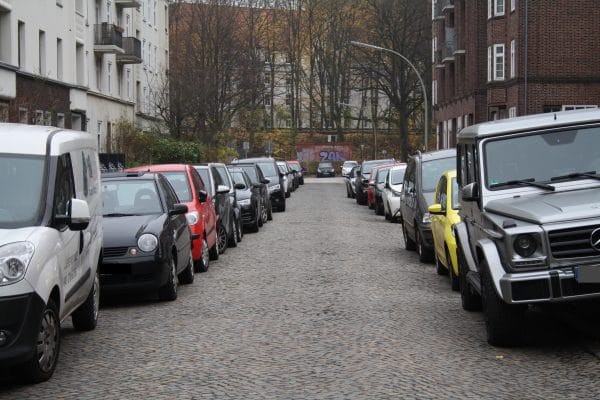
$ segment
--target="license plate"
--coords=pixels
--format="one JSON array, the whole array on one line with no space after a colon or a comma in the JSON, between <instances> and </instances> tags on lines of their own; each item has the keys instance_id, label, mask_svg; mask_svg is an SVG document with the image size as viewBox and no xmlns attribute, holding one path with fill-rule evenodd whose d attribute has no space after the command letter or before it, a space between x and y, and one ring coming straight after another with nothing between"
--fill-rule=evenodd
<instances>
[{"instance_id":1,"label":"license plate","mask_svg":"<svg viewBox=\"0 0 600 400\"><path fill-rule=\"evenodd\" d=\"M600 283L600 265L585 265L583 266L574 267L575 276L575 280L579 283Z\"/></svg>"}]
</instances>

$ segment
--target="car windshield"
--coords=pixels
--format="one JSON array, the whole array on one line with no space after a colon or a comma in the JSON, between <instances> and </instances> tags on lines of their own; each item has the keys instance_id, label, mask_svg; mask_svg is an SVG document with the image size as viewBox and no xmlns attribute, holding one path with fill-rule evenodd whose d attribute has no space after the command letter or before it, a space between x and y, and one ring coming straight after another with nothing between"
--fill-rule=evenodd
<instances>
[{"instance_id":1,"label":"car windshield","mask_svg":"<svg viewBox=\"0 0 600 400\"><path fill-rule=\"evenodd\" d=\"M321 162L318 167L321 168L333 168L333 164L330 162Z\"/></svg>"},{"instance_id":2,"label":"car windshield","mask_svg":"<svg viewBox=\"0 0 600 400\"><path fill-rule=\"evenodd\" d=\"M225 185L230 186L229 178L227 174L226 167L222 166L216 166L215 168L219 174L220 177L222 182L224 182Z\"/></svg>"},{"instance_id":3,"label":"car windshield","mask_svg":"<svg viewBox=\"0 0 600 400\"><path fill-rule=\"evenodd\" d=\"M39 219L41 200L44 196L43 179L45 170L44 165L44 158L40 156L31 156L8 154L0 154L0 187L4 189L0 191L0 228L9 229L31 226Z\"/></svg>"},{"instance_id":4,"label":"car windshield","mask_svg":"<svg viewBox=\"0 0 600 400\"><path fill-rule=\"evenodd\" d=\"M291 168L292 169L297 172L301 171L301 168L299 164L291 163L288 164Z\"/></svg>"},{"instance_id":5,"label":"car windshield","mask_svg":"<svg viewBox=\"0 0 600 400\"><path fill-rule=\"evenodd\" d=\"M368 175L375 166L383 164L392 163L395 161L392 159L387 159L385 160L375 160L364 162L361 171L364 176Z\"/></svg>"},{"instance_id":6,"label":"car windshield","mask_svg":"<svg viewBox=\"0 0 600 400\"><path fill-rule=\"evenodd\" d=\"M496 185L506 182L521 180L529 180L533 182L551 182L552 178L563 177L572 174L586 172L594 174L600 173L600 127L566 130L554 132L533 134L517 137L512 136L498 140L491 140L484 145L485 158L486 184L488 188L492 185ZM503 189L507 186L497 186L498 189ZM582 179L586 176L581 176L577 179Z\"/></svg>"},{"instance_id":7,"label":"car windshield","mask_svg":"<svg viewBox=\"0 0 600 400\"><path fill-rule=\"evenodd\" d=\"M205 186L209 193L212 193L212 182L209 176L209 172L207 168L196 168L197 171L202 179L203 182Z\"/></svg>"},{"instance_id":8,"label":"car windshield","mask_svg":"<svg viewBox=\"0 0 600 400\"><path fill-rule=\"evenodd\" d=\"M246 186L246 183L244 179L243 173L238 171L235 171L231 172L230 170L230 173L235 184L239 184L240 183Z\"/></svg>"},{"instance_id":9,"label":"car windshield","mask_svg":"<svg viewBox=\"0 0 600 400\"><path fill-rule=\"evenodd\" d=\"M274 163L270 162L261 162L263 163L258 163L258 165L262 172L264 176L269 176L273 177L274 176L278 176L278 174L276 170L275 169Z\"/></svg>"},{"instance_id":10,"label":"car windshield","mask_svg":"<svg viewBox=\"0 0 600 400\"><path fill-rule=\"evenodd\" d=\"M250 179L251 182L254 183L258 183L258 178L256 170L254 166L240 166L246 173Z\"/></svg>"},{"instance_id":11,"label":"car windshield","mask_svg":"<svg viewBox=\"0 0 600 400\"><path fill-rule=\"evenodd\" d=\"M343 167L352 167L358 164L356 163L358 162L352 161L347 161L343 163Z\"/></svg>"},{"instance_id":12,"label":"car windshield","mask_svg":"<svg viewBox=\"0 0 600 400\"><path fill-rule=\"evenodd\" d=\"M449 157L451 158L446 158L424 161L422 167L422 192L431 192L435 191L436 186L439 179L442 174L447 170L456 168L456 157Z\"/></svg>"},{"instance_id":13,"label":"car windshield","mask_svg":"<svg viewBox=\"0 0 600 400\"><path fill-rule=\"evenodd\" d=\"M459 209L460 205L458 195L458 186L456 178L452 178L452 183L451 181L452 189L452 208L455 209Z\"/></svg>"},{"instance_id":14,"label":"car windshield","mask_svg":"<svg viewBox=\"0 0 600 400\"><path fill-rule=\"evenodd\" d=\"M284 174L287 173L286 167L283 165L282 164L278 164L278 168L280 172Z\"/></svg>"},{"instance_id":15,"label":"car windshield","mask_svg":"<svg viewBox=\"0 0 600 400\"><path fill-rule=\"evenodd\" d=\"M402 184L404 178L404 174L406 169L406 167L398 169L392 169L390 173L390 183L391 185L395 185Z\"/></svg>"},{"instance_id":16,"label":"car windshield","mask_svg":"<svg viewBox=\"0 0 600 400\"><path fill-rule=\"evenodd\" d=\"M158 214L163 212L161 203L154 180L123 179L125 180L111 180L102 182L103 210L103 216L109 216L139 215L154 214Z\"/></svg>"},{"instance_id":17,"label":"car windshield","mask_svg":"<svg viewBox=\"0 0 600 400\"><path fill-rule=\"evenodd\" d=\"M182 172L161 172L167 179L176 193L179 201L184 202L192 202L192 195L189 183L189 181L185 172L181 171Z\"/></svg>"},{"instance_id":18,"label":"car windshield","mask_svg":"<svg viewBox=\"0 0 600 400\"><path fill-rule=\"evenodd\" d=\"M384 168L386 169L382 169L378 170L376 178L378 184L382 184L386 182L385 181L389 173L389 168Z\"/></svg>"}]
</instances>

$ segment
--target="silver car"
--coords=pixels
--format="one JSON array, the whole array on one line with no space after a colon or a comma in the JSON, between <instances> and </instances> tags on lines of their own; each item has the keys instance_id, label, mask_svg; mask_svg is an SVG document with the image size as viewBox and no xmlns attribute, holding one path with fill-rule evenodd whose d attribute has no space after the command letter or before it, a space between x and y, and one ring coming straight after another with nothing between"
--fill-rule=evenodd
<instances>
[{"instance_id":1,"label":"silver car","mask_svg":"<svg viewBox=\"0 0 600 400\"><path fill-rule=\"evenodd\" d=\"M385 218L391 222L395 222L399 220L400 214L400 196L402 191L404 175L407 166L405 163L399 164L391 168L387 177L382 194Z\"/></svg>"},{"instance_id":2,"label":"silver car","mask_svg":"<svg viewBox=\"0 0 600 400\"><path fill-rule=\"evenodd\" d=\"M341 173L343 177L348 177L350 172L352 169L353 168L358 165L358 162L357 161L349 160L344 162L341 168Z\"/></svg>"}]
</instances>

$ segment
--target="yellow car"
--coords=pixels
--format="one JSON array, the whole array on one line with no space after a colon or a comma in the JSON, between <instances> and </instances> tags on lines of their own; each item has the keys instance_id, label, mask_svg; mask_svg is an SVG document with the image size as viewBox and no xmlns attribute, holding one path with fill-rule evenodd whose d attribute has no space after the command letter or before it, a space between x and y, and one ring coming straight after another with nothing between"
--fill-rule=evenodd
<instances>
[{"instance_id":1,"label":"yellow car","mask_svg":"<svg viewBox=\"0 0 600 400\"><path fill-rule=\"evenodd\" d=\"M456 291L459 289L458 268L457 259L456 242L452 227L461 220L458 214L460 206L458 202L458 188L456 180L456 170L448 170L443 173L438 182L435 195L434 202L428 209L432 217L431 227L433 235L434 245L434 253L437 273L441 275L449 274L452 289Z\"/></svg>"}]
</instances>

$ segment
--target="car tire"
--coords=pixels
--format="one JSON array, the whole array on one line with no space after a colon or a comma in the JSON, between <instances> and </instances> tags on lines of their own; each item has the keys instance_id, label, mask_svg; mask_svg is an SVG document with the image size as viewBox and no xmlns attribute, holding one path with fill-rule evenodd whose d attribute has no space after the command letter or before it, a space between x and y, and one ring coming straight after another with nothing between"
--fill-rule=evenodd
<instances>
[{"instance_id":1,"label":"car tire","mask_svg":"<svg viewBox=\"0 0 600 400\"><path fill-rule=\"evenodd\" d=\"M264 206L265 205L260 205L258 206L257 215L257 223L258 227L262 227L267 221L267 211Z\"/></svg>"},{"instance_id":2,"label":"car tire","mask_svg":"<svg viewBox=\"0 0 600 400\"><path fill-rule=\"evenodd\" d=\"M414 241L409 237L405 226L403 222L402 224L402 232L405 245L405 249L409 251L412 251L416 250L416 246Z\"/></svg>"},{"instance_id":3,"label":"car tire","mask_svg":"<svg viewBox=\"0 0 600 400\"><path fill-rule=\"evenodd\" d=\"M236 220L237 230L237 241L238 243L242 241L244 232L243 231L243 227L240 220Z\"/></svg>"},{"instance_id":4,"label":"car tire","mask_svg":"<svg viewBox=\"0 0 600 400\"><path fill-rule=\"evenodd\" d=\"M524 313L528 305L513 305L505 303L497 294L486 261L482 260L481 264L482 306L486 328L487 336L487 340L490 345L502 347L519 345L521 338L519 334L522 330L521 328L524 322Z\"/></svg>"},{"instance_id":5,"label":"car tire","mask_svg":"<svg viewBox=\"0 0 600 400\"><path fill-rule=\"evenodd\" d=\"M175 259L172 255L169 260L168 265L169 270L168 273L167 282L163 286L159 288L158 292L158 296L160 300L165 301L173 301L177 299L177 294L178 284L176 270L176 264Z\"/></svg>"},{"instance_id":6,"label":"car tire","mask_svg":"<svg viewBox=\"0 0 600 400\"><path fill-rule=\"evenodd\" d=\"M215 261L219 259L218 239L218 235L216 240L215 243L209 251L209 258L211 261Z\"/></svg>"},{"instance_id":7,"label":"car tire","mask_svg":"<svg viewBox=\"0 0 600 400\"><path fill-rule=\"evenodd\" d=\"M287 211L286 210L286 203L285 196L282 195L281 198L281 202L279 206L278 211L283 212Z\"/></svg>"},{"instance_id":8,"label":"car tire","mask_svg":"<svg viewBox=\"0 0 600 400\"><path fill-rule=\"evenodd\" d=\"M220 254L224 254L227 248L227 241L228 243L227 233L225 228L221 222L219 222L217 230L217 243L218 253Z\"/></svg>"},{"instance_id":9,"label":"car tire","mask_svg":"<svg viewBox=\"0 0 600 400\"><path fill-rule=\"evenodd\" d=\"M204 234L204 237L202 241L202 245L201 258L200 260L194 263L194 268L195 272L205 272L209 269L210 252L207 241L206 242L206 237Z\"/></svg>"},{"instance_id":10,"label":"car tire","mask_svg":"<svg viewBox=\"0 0 600 400\"><path fill-rule=\"evenodd\" d=\"M289 190L285 192L285 198L290 198L291 195L291 191Z\"/></svg>"},{"instance_id":11,"label":"car tire","mask_svg":"<svg viewBox=\"0 0 600 400\"><path fill-rule=\"evenodd\" d=\"M190 254L188 263L185 268L178 276L178 281L182 284L192 284L194 281L194 264L192 254L190 249Z\"/></svg>"},{"instance_id":12,"label":"car tire","mask_svg":"<svg viewBox=\"0 0 600 400\"><path fill-rule=\"evenodd\" d=\"M481 297L475 291L468 282L467 277L468 268L465 264L464 256L462 255L462 251L459 246L457 249L457 257L459 273L459 285L461 297L461 304L463 309L467 311L477 311L481 310L482 303L481 302Z\"/></svg>"},{"instance_id":13,"label":"car tire","mask_svg":"<svg viewBox=\"0 0 600 400\"><path fill-rule=\"evenodd\" d=\"M255 233L259 231L260 227L261 225L262 227L262 215L259 211L257 206L257 210L256 208L255 213L254 223L249 227L249 231Z\"/></svg>"},{"instance_id":14,"label":"car tire","mask_svg":"<svg viewBox=\"0 0 600 400\"><path fill-rule=\"evenodd\" d=\"M384 208L383 203L377 203L376 201L376 214L379 215L384 215Z\"/></svg>"},{"instance_id":15,"label":"car tire","mask_svg":"<svg viewBox=\"0 0 600 400\"><path fill-rule=\"evenodd\" d=\"M82 331L89 331L95 329L97 323L99 310L100 288L99 272L98 268L94 277L93 283L87 298L77 309L72 315L72 323L75 330Z\"/></svg>"},{"instance_id":16,"label":"car tire","mask_svg":"<svg viewBox=\"0 0 600 400\"><path fill-rule=\"evenodd\" d=\"M238 234L237 229L238 231L238 226L235 220L235 216L233 214L231 217L231 225L230 234L227 239L227 247L237 247L238 238Z\"/></svg>"},{"instance_id":17,"label":"car tire","mask_svg":"<svg viewBox=\"0 0 600 400\"><path fill-rule=\"evenodd\" d=\"M417 254L419 255L419 261L423 263L428 263L432 261L432 252L425 249L420 232L416 223L415 221L415 228L416 226L415 235L415 241Z\"/></svg>"},{"instance_id":18,"label":"car tire","mask_svg":"<svg viewBox=\"0 0 600 400\"><path fill-rule=\"evenodd\" d=\"M60 341L61 337L59 316L57 307L53 300L49 299L42 313L38 329L37 343L34 347L34 353L31 358L19 367L21 377L27 383L37 383L47 381L52 376L57 364L60 348Z\"/></svg>"},{"instance_id":19,"label":"car tire","mask_svg":"<svg viewBox=\"0 0 600 400\"><path fill-rule=\"evenodd\" d=\"M436 268L436 273L439 275L444 275L448 274L448 270L443 266L436 253L435 252L434 257Z\"/></svg>"},{"instance_id":20,"label":"car tire","mask_svg":"<svg viewBox=\"0 0 600 400\"><path fill-rule=\"evenodd\" d=\"M452 261L450 257L450 254L447 247L445 248L447 263L448 261L448 273L450 281L451 289L454 291L458 291L460 286L459 280L458 276L454 273L454 270L452 265Z\"/></svg>"},{"instance_id":21,"label":"car tire","mask_svg":"<svg viewBox=\"0 0 600 400\"><path fill-rule=\"evenodd\" d=\"M386 210L385 212L384 210L384 216L386 220L391 222L392 220L391 214Z\"/></svg>"},{"instance_id":22,"label":"car tire","mask_svg":"<svg viewBox=\"0 0 600 400\"><path fill-rule=\"evenodd\" d=\"M273 211L272 204L270 201L269 204L267 212L267 221L272 221L273 219Z\"/></svg>"}]
</instances>

